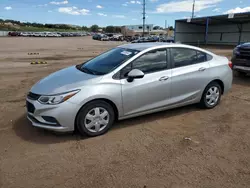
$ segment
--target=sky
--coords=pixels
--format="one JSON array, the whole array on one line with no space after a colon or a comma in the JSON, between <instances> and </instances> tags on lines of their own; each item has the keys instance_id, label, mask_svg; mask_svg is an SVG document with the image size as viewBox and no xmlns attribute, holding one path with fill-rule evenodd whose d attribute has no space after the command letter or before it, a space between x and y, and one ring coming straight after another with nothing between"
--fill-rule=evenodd
<instances>
[{"instance_id":1,"label":"sky","mask_svg":"<svg viewBox=\"0 0 250 188\"><path fill-rule=\"evenodd\" d=\"M61 23L84 26L89 26L96 24L103 27L109 25L121 26L122 25L133 25L142 23L142 0L73 0L0 0L0 19L12 19L26 22L30 22L62 24ZM165 21L168 26L174 26L174 20L188 18L191 16L193 0L146 0L146 23L165 27ZM195 9L195 15L196 17L243 12L250 12L250 0L196 0Z\"/></svg>"}]
</instances>

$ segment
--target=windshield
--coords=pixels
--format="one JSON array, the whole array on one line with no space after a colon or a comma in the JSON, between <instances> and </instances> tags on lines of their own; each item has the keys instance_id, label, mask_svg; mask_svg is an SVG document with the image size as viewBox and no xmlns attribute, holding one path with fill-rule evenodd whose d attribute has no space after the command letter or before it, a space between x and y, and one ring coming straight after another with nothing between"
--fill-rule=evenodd
<instances>
[{"instance_id":1,"label":"windshield","mask_svg":"<svg viewBox=\"0 0 250 188\"><path fill-rule=\"evenodd\" d=\"M121 48L117 47L106 52L88 61L80 67L80 70L90 74L101 75L107 74L129 59L139 52L140 51L129 49Z\"/></svg>"}]
</instances>

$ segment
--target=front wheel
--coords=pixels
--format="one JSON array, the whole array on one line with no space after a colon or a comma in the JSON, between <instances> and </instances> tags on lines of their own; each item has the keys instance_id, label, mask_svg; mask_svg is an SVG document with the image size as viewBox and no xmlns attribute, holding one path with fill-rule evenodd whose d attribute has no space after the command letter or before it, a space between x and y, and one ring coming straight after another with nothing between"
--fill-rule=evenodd
<instances>
[{"instance_id":1,"label":"front wheel","mask_svg":"<svg viewBox=\"0 0 250 188\"><path fill-rule=\"evenodd\" d=\"M218 105L220 101L222 90L220 85L216 82L212 82L206 87L203 93L200 103L201 107L209 109L211 109Z\"/></svg>"},{"instance_id":2,"label":"front wheel","mask_svg":"<svg viewBox=\"0 0 250 188\"><path fill-rule=\"evenodd\" d=\"M76 121L76 125L79 131L82 135L94 136L98 136L103 134L107 132L113 124L115 119L115 114L113 109L111 105L108 103L104 101L100 100L96 100L89 103L84 106L83 107L78 114Z\"/></svg>"}]
</instances>

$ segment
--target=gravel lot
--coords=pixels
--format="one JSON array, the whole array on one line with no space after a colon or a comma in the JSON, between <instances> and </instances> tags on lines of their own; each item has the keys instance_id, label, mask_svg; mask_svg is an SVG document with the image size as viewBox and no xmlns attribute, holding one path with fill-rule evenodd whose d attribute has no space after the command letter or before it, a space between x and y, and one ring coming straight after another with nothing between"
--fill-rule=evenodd
<instances>
[{"instance_id":1,"label":"gravel lot","mask_svg":"<svg viewBox=\"0 0 250 188\"><path fill-rule=\"evenodd\" d=\"M25 117L25 96L31 86L41 78L57 70L83 61L121 43L117 42L106 42L94 41L89 37L76 38L0 38L0 183L0 187L7 188L67 187L76 188L114 187L169 188L207 188L218 187L222 188L249 187L250 181L250 77L244 78L235 76L232 91L223 97L221 104L213 110L201 110L194 105L118 122L108 133L102 136L93 138L85 138L77 134L56 135L53 133L32 127ZM217 50L213 47L212 51L222 55L230 56L233 49ZM49 65L29 65L32 60L46 60ZM38 52L40 55L26 55L30 52Z\"/></svg>"}]
</instances>

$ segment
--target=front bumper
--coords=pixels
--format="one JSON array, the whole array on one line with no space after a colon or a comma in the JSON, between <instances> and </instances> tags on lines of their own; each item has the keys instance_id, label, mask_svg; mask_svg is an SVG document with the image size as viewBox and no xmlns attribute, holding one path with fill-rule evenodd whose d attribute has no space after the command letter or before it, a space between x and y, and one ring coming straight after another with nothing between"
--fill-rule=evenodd
<instances>
[{"instance_id":1,"label":"front bumper","mask_svg":"<svg viewBox=\"0 0 250 188\"><path fill-rule=\"evenodd\" d=\"M26 100L32 108L28 110L27 111L27 117L30 122L31 122L33 126L58 132L69 132L74 131L75 126L74 125L76 116L80 108L78 105L71 103L66 101L60 104L56 105L45 105L40 103L36 100L32 100L28 98L26 98ZM46 121L44 117L52 117L49 119L54 119L57 120L52 122Z\"/></svg>"},{"instance_id":2,"label":"front bumper","mask_svg":"<svg viewBox=\"0 0 250 188\"><path fill-rule=\"evenodd\" d=\"M243 72L250 73L250 60L246 59L242 59L234 58L232 59L233 69L234 70Z\"/></svg>"}]
</instances>

